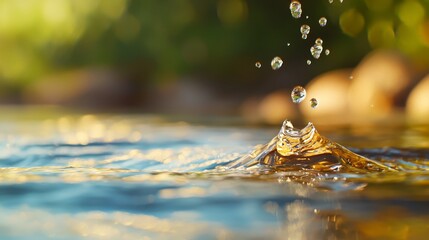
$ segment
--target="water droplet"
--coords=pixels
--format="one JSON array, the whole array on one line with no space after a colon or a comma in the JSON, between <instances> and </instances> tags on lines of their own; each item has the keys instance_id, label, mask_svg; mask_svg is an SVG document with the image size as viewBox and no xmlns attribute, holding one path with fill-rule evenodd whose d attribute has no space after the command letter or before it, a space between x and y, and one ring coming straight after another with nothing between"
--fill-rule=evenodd
<instances>
[{"instance_id":1,"label":"water droplet","mask_svg":"<svg viewBox=\"0 0 429 240\"><path fill-rule=\"evenodd\" d=\"M325 54L327 57L330 53L330 50L328 49L325 50Z\"/></svg>"},{"instance_id":2,"label":"water droplet","mask_svg":"<svg viewBox=\"0 0 429 240\"><path fill-rule=\"evenodd\" d=\"M271 62L271 66L273 70L278 70L283 65L283 61L280 57L276 56L276 58L275 56Z\"/></svg>"},{"instance_id":3,"label":"water droplet","mask_svg":"<svg viewBox=\"0 0 429 240\"><path fill-rule=\"evenodd\" d=\"M306 95L306 90L301 86L297 86L292 90L291 95L292 101L295 103L300 103L305 99Z\"/></svg>"},{"instance_id":4,"label":"water droplet","mask_svg":"<svg viewBox=\"0 0 429 240\"><path fill-rule=\"evenodd\" d=\"M311 60L307 60L307 65L311 65L312 61Z\"/></svg>"},{"instance_id":5,"label":"water droplet","mask_svg":"<svg viewBox=\"0 0 429 240\"><path fill-rule=\"evenodd\" d=\"M307 14L306 19L309 19L309 16Z\"/></svg>"},{"instance_id":6,"label":"water droplet","mask_svg":"<svg viewBox=\"0 0 429 240\"><path fill-rule=\"evenodd\" d=\"M313 109L317 108L318 104L318 100L316 98L312 98L310 101L310 104Z\"/></svg>"},{"instance_id":7,"label":"water droplet","mask_svg":"<svg viewBox=\"0 0 429 240\"><path fill-rule=\"evenodd\" d=\"M291 14L294 18L300 18L302 13L302 10L300 2L296 1L292 1L290 4L290 8Z\"/></svg>"},{"instance_id":8,"label":"water droplet","mask_svg":"<svg viewBox=\"0 0 429 240\"><path fill-rule=\"evenodd\" d=\"M323 40L321 38L317 38L315 41L315 44L320 45L324 44L323 43Z\"/></svg>"},{"instance_id":9,"label":"water droplet","mask_svg":"<svg viewBox=\"0 0 429 240\"><path fill-rule=\"evenodd\" d=\"M288 43L287 42L287 46L290 46L292 44Z\"/></svg>"},{"instance_id":10,"label":"water droplet","mask_svg":"<svg viewBox=\"0 0 429 240\"><path fill-rule=\"evenodd\" d=\"M333 0L329 0L329 3L332 4L333 2Z\"/></svg>"},{"instance_id":11,"label":"water droplet","mask_svg":"<svg viewBox=\"0 0 429 240\"><path fill-rule=\"evenodd\" d=\"M321 17L319 20L319 25L322 27L326 26L327 23L327 19L325 17Z\"/></svg>"},{"instance_id":12,"label":"water droplet","mask_svg":"<svg viewBox=\"0 0 429 240\"><path fill-rule=\"evenodd\" d=\"M349 79L353 80L351 79L354 79L354 77L355 76L351 75L350 74Z\"/></svg>"},{"instance_id":13,"label":"water droplet","mask_svg":"<svg viewBox=\"0 0 429 240\"><path fill-rule=\"evenodd\" d=\"M311 29L310 26L304 24L304 25L301 26L300 31L303 35L307 35L309 34Z\"/></svg>"},{"instance_id":14,"label":"water droplet","mask_svg":"<svg viewBox=\"0 0 429 240\"><path fill-rule=\"evenodd\" d=\"M261 68L261 66L262 66L260 62L259 61L255 63L255 67L257 68Z\"/></svg>"},{"instance_id":15,"label":"water droplet","mask_svg":"<svg viewBox=\"0 0 429 240\"><path fill-rule=\"evenodd\" d=\"M307 35L309 34L311 29L310 28L309 26L304 24L304 25L301 26L300 31L302 35L302 39L307 39Z\"/></svg>"},{"instance_id":16,"label":"water droplet","mask_svg":"<svg viewBox=\"0 0 429 240\"><path fill-rule=\"evenodd\" d=\"M310 51L312 55L315 59L319 59L321 54L323 50L323 46L318 44L316 44L311 47Z\"/></svg>"}]
</instances>

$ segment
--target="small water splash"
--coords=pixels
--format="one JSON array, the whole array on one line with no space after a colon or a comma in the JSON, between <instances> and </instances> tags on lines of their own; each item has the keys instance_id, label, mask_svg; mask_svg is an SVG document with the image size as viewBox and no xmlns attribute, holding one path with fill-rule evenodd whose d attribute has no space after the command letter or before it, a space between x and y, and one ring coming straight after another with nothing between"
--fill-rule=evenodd
<instances>
[{"instance_id":1,"label":"small water splash","mask_svg":"<svg viewBox=\"0 0 429 240\"><path fill-rule=\"evenodd\" d=\"M304 129L298 129L294 128L291 122L286 120L283 125L277 136L272 139L269 143L257 148L251 153L228 165L227 168L249 168L257 166L261 166L268 167L277 171L289 171L312 170L319 172L342 173L357 173L380 172L396 172L396 169L354 153L346 148L337 143L333 142L319 134L314 125L310 122Z\"/></svg>"}]
</instances>

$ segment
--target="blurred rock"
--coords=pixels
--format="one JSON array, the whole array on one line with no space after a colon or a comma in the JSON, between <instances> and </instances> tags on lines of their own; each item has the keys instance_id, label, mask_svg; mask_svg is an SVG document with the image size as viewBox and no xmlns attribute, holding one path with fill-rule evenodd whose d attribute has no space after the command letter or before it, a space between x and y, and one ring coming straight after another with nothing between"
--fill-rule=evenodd
<instances>
[{"instance_id":1,"label":"blurred rock","mask_svg":"<svg viewBox=\"0 0 429 240\"><path fill-rule=\"evenodd\" d=\"M256 97L252 97L247 99L241 104L240 111L241 116L245 119L246 122L256 124L262 122L262 120L258 110L258 106L262 99Z\"/></svg>"},{"instance_id":2,"label":"blurred rock","mask_svg":"<svg viewBox=\"0 0 429 240\"><path fill-rule=\"evenodd\" d=\"M412 91L409 96L407 102L406 107L406 111L407 117L414 121L425 122L429 122L429 75L427 75Z\"/></svg>"},{"instance_id":3,"label":"blurred rock","mask_svg":"<svg viewBox=\"0 0 429 240\"><path fill-rule=\"evenodd\" d=\"M242 115L247 121L255 123L261 122L269 124L278 125L286 119L293 119L297 118L297 113L296 108L292 102L290 95L290 91L283 90L279 90L269 94L261 99L251 98L244 102L241 108Z\"/></svg>"},{"instance_id":4,"label":"blurred rock","mask_svg":"<svg viewBox=\"0 0 429 240\"><path fill-rule=\"evenodd\" d=\"M350 105L350 109L353 114L362 118L371 116L372 117L386 116L393 113L395 109L395 98L397 98L408 88L411 83L411 72L406 61L400 56L393 52L379 51L370 54L358 65L351 75L352 81L350 88L348 101Z\"/></svg>"},{"instance_id":5,"label":"blurred rock","mask_svg":"<svg viewBox=\"0 0 429 240\"><path fill-rule=\"evenodd\" d=\"M228 114L234 112L236 109L236 103L229 98L223 97L218 93L208 84L198 79L188 78L183 78L181 79L175 79L166 83L157 85L151 90L149 95L145 100L150 104L146 107L149 111L154 112L172 114L188 114L192 115L223 114Z\"/></svg>"},{"instance_id":6,"label":"blurred rock","mask_svg":"<svg viewBox=\"0 0 429 240\"><path fill-rule=\"evenodd\" d=\"M335 71L328 72L317 77L306 86L307 97L299 106L302 113L308 120L313 121L317 120L320 124L320 121L338 121L347 118L349 111L348 94L351 83L349 79L352 70L337 70ZM310 103L310 98L316 98L318 102L317 108L313 109Z\"/></svg>"},{"instance_id":7,"label":"blurred rock","mask_svg":"<svg viewBox=\"0 0 429 240\"><path fill-rule=\"evenodd\" d=\"M24 103L29 104L58 105L92 109L97 108L110 108L127 107L134 101L135 95L138 91L133 85L130 80L118 73L110 70L90 69L84 69L60 73L49 76L34 83L29 85L24 89L22 98Z\"/></svg>"}]
</instances>

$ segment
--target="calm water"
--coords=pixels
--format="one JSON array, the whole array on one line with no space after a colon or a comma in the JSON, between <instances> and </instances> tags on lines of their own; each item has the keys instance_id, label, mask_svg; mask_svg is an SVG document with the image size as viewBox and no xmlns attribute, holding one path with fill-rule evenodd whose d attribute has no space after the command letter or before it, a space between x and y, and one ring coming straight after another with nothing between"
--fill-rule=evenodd
<instances>
[{"instance_id":1,"label":"calm water","mask_svg":"<svg viewBox=\"0 0 429 240\"><path fill-rule=\"evenodd\" d=\"M429 234L429 173L429 127L397 125L317 127L321 134L371 159L398 166L401 171L393 173L370 173L366 174L324 173L308 171L274 172L261 170L251 172L242 170L218 171L216 167L225 165L252 151L255 145L266 143L278 133L278 128L219 127L168 121L159 117L131 116L87 116L54 117L44 120L5 120L0 123L0 213L0 239L249 239L425 239Z\"/></svg>"}]
</instances>

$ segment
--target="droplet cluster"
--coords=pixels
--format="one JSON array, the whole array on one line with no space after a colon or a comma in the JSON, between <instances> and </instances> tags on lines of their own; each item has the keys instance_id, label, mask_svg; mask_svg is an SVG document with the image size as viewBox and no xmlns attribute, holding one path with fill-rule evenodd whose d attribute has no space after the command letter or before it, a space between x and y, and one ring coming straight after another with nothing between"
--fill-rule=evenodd
<instances>
[{"instance_id":1,"label":"droplet cluster","mask_svg":"<svg viewBox=\"0 0 429 240\"><path fill-rule=\"evenodd\" d=\"M330 55L330 50L323 47L324 42L321 38L317 38L314 44L310 48L310 53L314 59L319 59L324 51L326 56ZM291 95L292 101L297 104L302 102L306 97L306 90L301 86L297 86L292 90ZM301 18L303 13L303 9L301 3L297 0L292 0L289 6L290 11L293 18L297 19ZM306 38L307 40L311 31L311 27L307 24L302 24L300 28L301 38L305 40ZM271 61L271 68L276 71L282 67L284 62L280 57L276 56ZM318 23L320 27L325 27L328 23L327 17L319 17ZM315 109L319 104L317 98L310 98L310 106ZM258 60L255 64L255 67L259 69L263 65ZM311 65L312 61L309 59L306 60L307 65ZM331 5L335 0L328 0ZM304 19L309 19L308 14ZM339 0L340 4L344 0ZM288 41L287 46L291 45Z\"/></svg>"}]
</instances>

